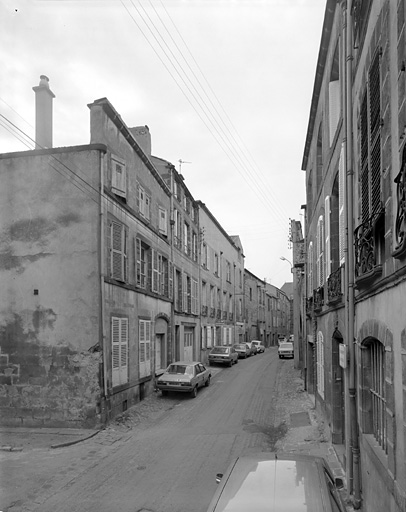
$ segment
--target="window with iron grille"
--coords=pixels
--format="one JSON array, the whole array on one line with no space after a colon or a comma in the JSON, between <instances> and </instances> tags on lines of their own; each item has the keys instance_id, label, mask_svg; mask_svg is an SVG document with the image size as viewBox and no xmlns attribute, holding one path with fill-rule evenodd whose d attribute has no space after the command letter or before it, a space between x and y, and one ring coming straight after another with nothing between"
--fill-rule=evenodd
<instances>
[{"instance_id":1,"label":"window with iron grille","mask_svg":"<svg viewBox=\"0 0 406 512\"><path fill-rule=\"evenodd\" d=\"M381 205L381 95L380 72L380 55L377 51L368 72L368 82L364 94L362 98L359 123L360 135L360 184L361 206L361 214L362 222L367 221L372 215L378 211Z\"/></svg>"},{"instance_id":2,"label":"window with iron grille","mask_svg":"<svg viewBox=\"0 0 406 512\"><path fill-rule=\"evenodd\" d=\"M390 388L385 387L386 364L385 355L385 347L378 339L371 339L364 345L362 355L363 362L362 366L363 370L363 383L365 391L363 409L367 411L367 422L364 426L364 432L372 434L381 448L386 452L388 448L387 443L387 403L385 390Z\"/></svg>"}]
</instances>

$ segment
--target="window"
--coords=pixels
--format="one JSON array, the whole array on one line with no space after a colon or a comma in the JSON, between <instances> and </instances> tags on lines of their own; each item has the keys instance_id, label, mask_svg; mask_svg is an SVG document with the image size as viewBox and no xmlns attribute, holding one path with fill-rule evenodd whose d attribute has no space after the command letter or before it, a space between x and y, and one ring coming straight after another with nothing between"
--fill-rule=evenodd
<instances>
[{"instance_id":1,"label":"window","mask_svg":"<svg viewBox=\"0 0 406 512\"><path fill-rule=\"evenodd\" d=\"M202 243L202 267L208 269L208 248L206 244L204 243Z\"/></svg>"},{"instance_id":2,"label":"window","mask_svg":"<svg viewBox=\"0 0 406 512\"><path fill-rule=\"evenodd\" d=\"M112 317L111 322L112 359L112 386L117 386L128 382L128 318Z\"/></svg>"},{"instance_id":3,"label":"window","mask_svg":"<svg viewBox=\"0 0 406 512\"><path fill-rule=\"evenodd\" d=\"M109 225L108 248L108 256L109 254L108 266L109 276L112 278L122 282L127 282L128 278L128 269L127 246L127 228L122 224L115 221L110 221Z\"/></svg>"},{"instance_id":4,"label":"window","mask_svg":"<svg viewBox=\"0 0 406 512\"><path fill-rule=\"evenodd\" d=\"M324 221L323 216L320 216L318 220L317 227L316 239L317 243L316 248L317 252L316 256L317 274L317 287L323 286L325 279L325 274L324 249L325 251L324 242L325 242L324 237Z\"/></svg>"},{"instance_id":5,"label":"window","mask_svg":"<svg viewBox=\"0 0 406 512\"><path fill-rule=\"evenodd\" d=\"M362 99L360 117L360 164L361 212L362 222L367 221L372 215L378 211L381 205L381 102L380 98L381 94L380 79L380 60L379 53L377 52L370 67L368 74L368 83Z\"/></svg>"},{"instance_id":6,"label":"window","mask_svg":"<svg viewBox=\"0 0 406 512\"><path fill-rule=\"evenodd\" d=\"M226 264L226 280L229 282L231 282L231 266L230 262L227 261Z\"/></svg>"},{"instance_id":7,"label":"window","mask_svg":"<svg viewBox=\"0 0 406 512\"><path fill-rule=\"evenodd\" d=\"M182 275L181 271L177 270L175 272L175 291L176 295L175 300L175 307L177 311L183 311L183 290Z\"/></svg>"},{"instance_id":8,"label":"window","mask_svg":"<svg viewBox=\"0 0 406 512\"><path fill-rule=\"evenodd\" d=\"M145 289L147 287L148 265L148 261L149 247L142 241L138 238L136 238L136 251L136 285L140 287Z\"/></svg>"},{"instance_id":9,"label":"window","mask_svg":"<svg viewBox=\"0 0 406 512\"><path fill-rule=\"evenodd\" d=\"M190 228L189 226L185 221L184 226L184 253L190 256L191 254L191 247Z\"/></svg>"},{"instance_id":10,"label":"window","mask_svg":"<svg viewBox=\"0 0 406 512\"><path fill-rule=\"evenodd\" d=\"M180 213L178 210L174 209L174 238L175 246L179 248L181 248L182 240L182 227L181 223L182 221Z\"/></svg>"},{"instance_id":11,"label":"window","mask_svg":"<svg viewBox=\"0 0 406 512\"><path fill-rule=\"evenodd\" d=\"M339 69L339 48L337 44L332 65L329 84L329 124L330 146L332 146L335 134L336 133L340 117L341 109L340 92Z\"/></svg>"},{"instance_id":12,"label":"window","mask_svg":"<svg viewBox=\"0 0 406 512\"><path fill-rule=\"evenodd\" d=\"M192 257L193 261L197 261L198 257L197 246L197 234L198 233L194 232L192 234Z\"/></svg>"},{"instance_id":13,"label":"window","mask_svg":"<svg viewBox=\"0 0 406 512\"><path fill-rule=\"evenodd\" d=\"M344 263L345 259L345 252L344 252L346 243L345 238L346 219L345 216L345 182L346 178L345 173L344 150L344 144L342 144L341 149L339 163L339 192L338 190L339 198L339 257L340 265Z\"/></svg>"},{"instance_id":14,"label":"window","mask_svg":"<svg viewBox=\"0 0 406 512\"><path fill-rule=\"evenodd\" d=\"M183 307L183 311L190 314L191 313L192 301L192 285L190 276L188 276L185 272L183 275L184 281L183 292L184 290Z\"/></svg>"},{"instance_id":15,"label":"window","mask_svg":"<svg viewBox=\"0 0 406 512\"><path fill-rule=\"evenodd\" d=\"M214 252L214 269L214 274L217 276L219 276L219 258L218 253Z\"/></svg>"},{"instance_id":16,"label":"window","mask_svg":"<svg viewBox=\"0 0 406 512\"><path fill-rule=\"evenodd\" d=\"M138 209L140 213L145 219L150 220L150 216L151 198L146 192L144 188L139 184L137 184L137 203Z\"/></svg>"},{"instance_id":17,"label":"window","mask_svg":"<svg viewBox=\"0 0 406 512\"><path fill-rule=\"evenodd\" d=\"M330 276L331 272L331 232L330 234L331 228L330 223L331 203L330 196L326 196L325 201L325 277L326 279Z\"/></svg>"},{"instance_id":18,"label":"window","mask_svg":"<svg viewBox=\"0 0 406 512\"><path fill-rule=\"evenodd\" d=\"M139 320L139 366L140 378L141 378L151 375L151 321L147 320Z\"/></svg>"},{"instance_id":19,"label":"window","mask_svg":"<svg viewBox=\"0 0 406 512\"><path fill-rule=\"evenodd\" d=\"M381 448L387 453L387 410L386 389L391 390L392 386L385 386L386 365L384 345L376 339L370 339L367 343L363 345L362 358L363 375L362 376L364 390L363 394L364 398L362 406L363 410L366 411L366 420L367 424L364 424L364 432L372 434Z\"/></svg>"},{"instance_id":20,"label":"window","mask_svg":"<svg viewBox=\"0 0 406 512\"><path fill-rule=\"evenodd\" d=\"M313 258L313 242L310 242L308 247L308 251L307 272L307 278L308 280L307 285L308 297L312 297L313 295L313 290L314 286L313 279L313 263L314 265Z\"/></svg>"},{"instance_id":21,"label":"window","mask_svg":"<svg viewBox=\"0 0 406 512\"><path fill-rule=\"evenodd\" d=\"M198 281L194 279L192 279L192 288L191 293L192 291L191 311L192 314L198 314Z\"/></svg>"},{"instance_id":22,"label":"window","mask_svg":"<svg viewBox=\"0 0 406 512\"><path fill-rule=\"evenodd\" d=\"M112 192L121 197L126 198L126 184L127 180L126 175L126 167L124 161L112 156L111 161L111 180Z\"/></svg>"},{"instance_id":23,"label":"window","mask_svg":"<svg viewBox=\"0 0 406 512\"><path fill-rule=\"evenodd\" d=\"M323 335L320 330L317 334L317 389L320 396L324 399L324 340Z\"/></svg>"},{"instance_id":24,"label":"window","mask_svg":"<svg viewBox=\"0 0 406 512\"><path fill-rule=\"evenodd\" d=\"M164 235L167 236L167 210L161 207L158 208L159 212L159 232Z\"/></svg>"}]
</instances>

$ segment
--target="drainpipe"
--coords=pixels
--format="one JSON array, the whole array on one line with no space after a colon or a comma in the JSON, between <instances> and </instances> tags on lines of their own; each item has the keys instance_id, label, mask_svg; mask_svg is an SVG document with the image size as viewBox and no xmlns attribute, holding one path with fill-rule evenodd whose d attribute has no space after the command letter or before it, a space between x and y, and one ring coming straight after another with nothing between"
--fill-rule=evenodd
<instances>
[{"instance_id":1,"label":"drainpipe","mask_svg":"<svg viewBox=\"0 0 406 512\"><path fill-rule=\"evenodd\" d=\"M101 300L100 309L100 328L102 345L103 363L103 386L104 398L106 402L108 396L107 377L107 353L105 327L105 316L104 312L105 304L104 281L104 275L105 263L104 259L105 251L105 239L104 235L105 231L104 198L104 175L105 155L103 152L100 156L100 302Z\"/></svg>"},{"instance_id":2,"label":"drainpipe","mask_svg":"<svg viewBox=\"0 0 406 512\"><path fill-rule=\"evenodd\" d=\"M346 62L345 129L346 142L345 147L346 179L347 231L347 290L348 294L346 304L347 308L347 337L349 353L349 370L348 381L349 403L349 415L351 439L353 481L349 491L353 490L353 504L355 509L359 509L361 505L360 490L360 457L357 416L356 389L356 372L354 328L355 318L354 291L354 214L353 210L354 200L354 185L352 120L352 72L353 56L352 25L351 6L348 1L343 3L343 11L345 15L344 22L346 34Z\"/></svg>"},{"instance_id":3,"label":"drainpipe","mask_svg":"<svg viewBox=\"0 0 406 512\"><path fill-rule=\"evenodd\" d=\"M176 340L175 339L175 316L174 312L175 302L175 278L174 255L174 227L175 223L174 216L174 203L173 198L174 190L174 186L173 167L170 167L170 193L171 191L170 200L170 243L170 255L172 270L172 288L171 311L171 328L170 326L171 338L169 357L170 361L167 361L167 364L171 363L175 361L174 353Z\"/></svg>"}]
</instances>

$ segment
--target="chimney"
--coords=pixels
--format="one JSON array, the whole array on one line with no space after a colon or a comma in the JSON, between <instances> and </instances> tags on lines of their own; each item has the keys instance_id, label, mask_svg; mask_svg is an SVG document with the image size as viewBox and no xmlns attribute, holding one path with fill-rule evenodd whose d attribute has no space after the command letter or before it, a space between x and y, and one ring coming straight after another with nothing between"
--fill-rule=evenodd
<instances>
[{"instance_id":1,"label":"chimney","mask_svg":"<svg viewBox=\"0 0 406 512\"><path fill-rule=\"evenodd\" d=\"M52 101L55 96L49 87L49 80L47 76L41 74L39 85L34 87L33 88L36 98L36 131L35 135L36 145L36 149L48 148L52 148Z\"/></svg>"},{"instance_id":2,"label":"chimney","mask_svg":"<svg viewBox=\"0 0 406 512\"><path fill-rule=\"evenodd\" d=\"M141 126L130 128L129 129L131 133L136 140L139 145L146 154L147 156L151 156L151 136L148 125L144 125L146 126Z\"/></svg>"}]
</instances>

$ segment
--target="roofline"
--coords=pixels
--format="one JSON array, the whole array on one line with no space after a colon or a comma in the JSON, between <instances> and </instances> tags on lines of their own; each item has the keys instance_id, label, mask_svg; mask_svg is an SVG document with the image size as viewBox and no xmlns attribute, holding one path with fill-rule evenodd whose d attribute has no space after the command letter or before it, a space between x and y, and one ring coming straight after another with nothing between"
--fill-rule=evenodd
<instances>
[{"instance_id":1,"label":"roofline","mask_svg":"<svg viewBox=\"0 0 406 512\"><path fill-rule=\"evenodd\" d=\"M316 70L310 110L309 120L306 138L302 163L301 170L306 170L307 166L311 143L313 135L320 94L321 87L323 80L325 65L328 51L335 11L335 7L339 0L327 0L321 39Z\"/></svg>"},{"instance_id":2,"label":"roofline","mask_svg":"<svg viewBox=\"0 0 406 512\"><path fill-rule=\"evenodd\" d=\"M235 244L231 237L224 229L214 216L207 207L201 200L197 200L196 203L198 207L202 208L216 225L223 234L228 240L233 247L234 247L238 252L239 250L244 258L244 255L242 249ZM232 236L236 236L238 235L234 235Z\"/></svg>"},{"instance_id":3,"label":"roofline","mask_svg":"<svg viewBox=\"0 0 406 512\"><path fill-rule=\"evenodd\" d=\"M169 197L171 195L171 191L169 190L167 185L147 155L138 143L128 127L124 122L122 118L107 98L106 97L95 100L94 102L87 105L89 109L94 106L101 106L105 112L123 135L156 179L161 185Z\"/></svg>"},{"instance_id":4,"label":"roofline","mask_svg":"<svg viewBox=\"0 0 406 512\"><path fill-rule=\"evenodd\" d=\"M0 159L37 156L44 155L67 153L85 151L99 151L105 153L107 152L107 145L99 143L91 144L83 145L62 147L52 148L45 148L22 151L4 153L0 154Z\"/></svg>"}]
</instances>

